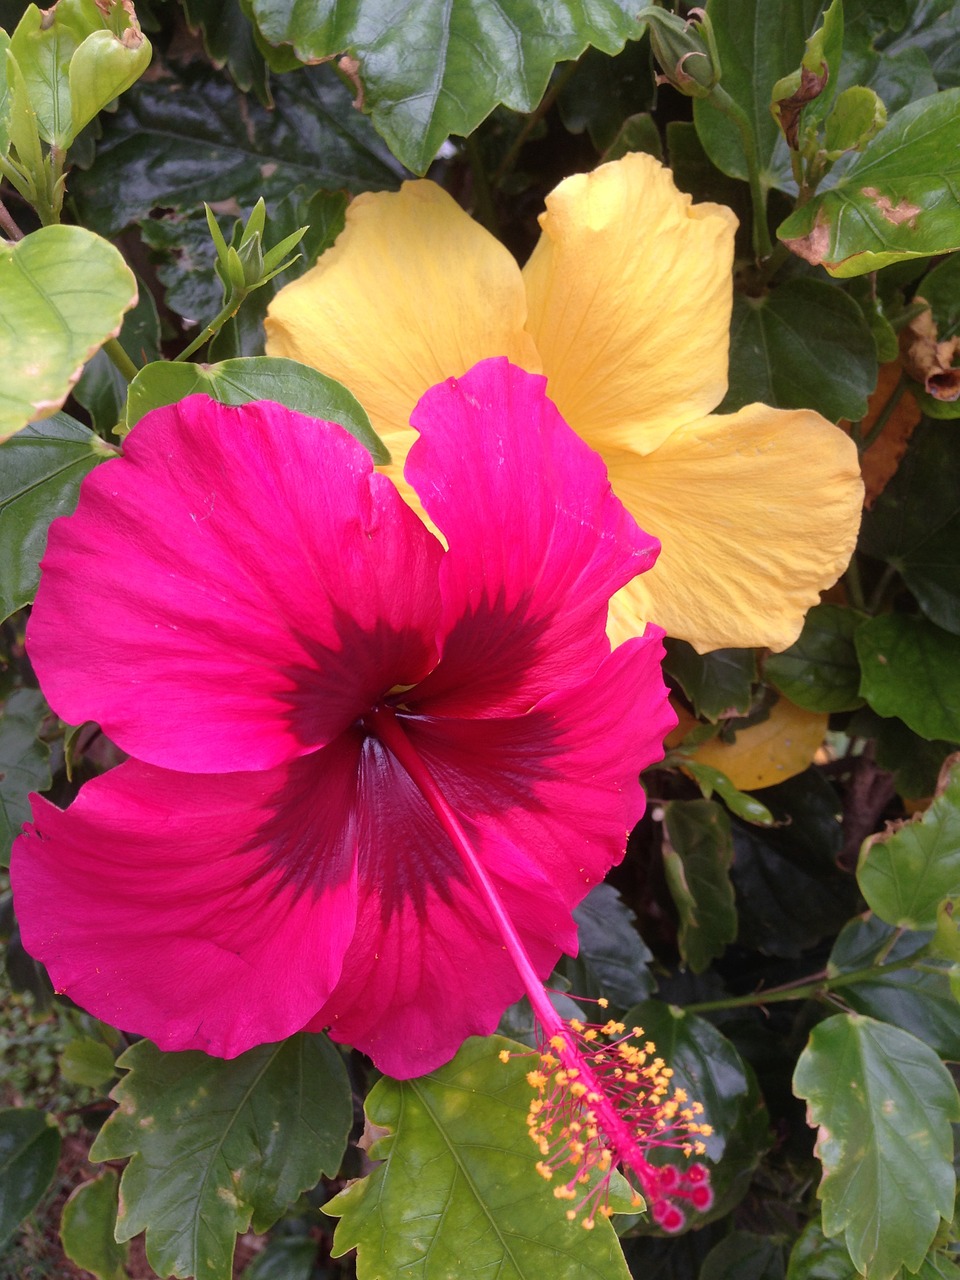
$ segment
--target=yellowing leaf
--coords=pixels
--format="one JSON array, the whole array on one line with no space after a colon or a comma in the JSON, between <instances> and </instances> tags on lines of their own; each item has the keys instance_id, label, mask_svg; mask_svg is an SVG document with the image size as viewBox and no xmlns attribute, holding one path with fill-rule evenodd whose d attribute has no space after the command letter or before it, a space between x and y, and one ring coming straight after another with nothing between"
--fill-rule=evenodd
<instances>
[{"instance_id":1,"label":"yellowing leaf","mask_svg":"<svg viewBox=\"0 0 960 1280\"><path fill-rule=\"evenodd\" d=\"M767 720L738 731L734 742L726 743L716 737L698 748L691 754L694 761L711 766L722 771L738 789L750 791L776 784L805 771L824 740L828 719L826 714L807 711L782 698L773 707Z\"/></svg>"}]
</instances>

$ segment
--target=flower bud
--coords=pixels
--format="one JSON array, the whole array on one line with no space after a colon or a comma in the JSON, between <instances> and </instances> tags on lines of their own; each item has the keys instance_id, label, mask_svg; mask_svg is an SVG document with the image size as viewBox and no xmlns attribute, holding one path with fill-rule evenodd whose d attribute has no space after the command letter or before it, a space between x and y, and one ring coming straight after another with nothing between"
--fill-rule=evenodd
<instances>
[{"instance_id":1,"label":"flower bud","mask_svg":"<svg viewBox=\"0 0 960 1280\"><path fill-rule=\"evenodd\" d=\"M647 6L638 16L646 21L653 52L663 72L657 83L669 83L686 96L697 97L708 97L720 78L719 62L709 18L703 9L690 10L691 15L687 20L675 13L653 6Z\"/></svg>"}]
</instances>

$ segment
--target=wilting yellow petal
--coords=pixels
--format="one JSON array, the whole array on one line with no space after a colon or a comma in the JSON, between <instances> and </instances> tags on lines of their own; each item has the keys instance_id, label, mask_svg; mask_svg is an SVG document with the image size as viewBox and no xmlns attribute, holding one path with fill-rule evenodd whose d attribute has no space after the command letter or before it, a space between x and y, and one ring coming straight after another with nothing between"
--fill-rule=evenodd
<instances>
[{"instance_id":1,"label":"wilting yellow petal","mask_svg":"<svg viewBox=\"0 0 960 1280\"><path fill-rule=\"evenodd\" d=\"M722 770L738 789L750 791L781 782L802 772L809 766L822 743L827 729L828 715L802 709L781 697L773 707L767 720L738 731L734 742L727 744L715 738L703 744L692 753L692 760Z\"/></svg>"},{"instance_id":2,"label":"wilting yellow petal","mask_svg":"<svg viewBox=\"0 0 960 1280\"><path fill-rule=\"evenodd\" d=\"M612 602L611 635L617 641L637 632L643 618L660 624L669 635L687 640L701 652L722 647L768 646L776 650L786 648L800 633L805 612L845 569L856 543L863 494L856 449L847 436L811 410L775 410L764 405L750 405L731 415L714 415L677 429L654 453L642 458L622 452L605 455L614 489L644 529L662 539L662 553L654 569L633 580Z\"/></svg>"},{"instance_id":3,"label":"wilting yellow petal","mask_svg":"<svg viewBox=\"0 0 960 1280\"><path fill-rule=\"evenodd\" d=\"M269 308L266 322L268 354L296 359L340 381L358 398L399 464L415 438L408 416L425 390L449 377L461 375L480 359L503 355L532 372L541 370L532 340L524 330L526 303L520 270L510 253L433 182L406 182L399 193L367 193L356 198L348 208L345 231L309 272L279 291Z\"/></svg>"},{"instance_id":4,"label":"wilting yellow petal","mask_svg":"<svg viewBox=\"0 0 960 1280\"><path fill-rule=\"evenodd\" d=\"M695 205L675 188L670 172L648 155L636 153L563 181L547 198L540 240L524 271L529 305L529 325L548 377L548 390L566 420L595 448L623 447L643 454L653 449L678 426L713 410L726 393L735 217L728 209L714 204Z\"/></svg>"}]
</instances>

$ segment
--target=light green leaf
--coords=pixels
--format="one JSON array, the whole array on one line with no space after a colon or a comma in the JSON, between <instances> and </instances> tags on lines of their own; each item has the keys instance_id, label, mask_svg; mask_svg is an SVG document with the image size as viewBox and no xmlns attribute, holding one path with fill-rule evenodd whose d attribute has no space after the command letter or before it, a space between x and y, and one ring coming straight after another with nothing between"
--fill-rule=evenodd
<instances>
[{"instance_id":1,"label":"light green leaf","mask_svg":"<svg viewBox=\"0 0 960 1280\"><path fill-rule=\"evenodd\" d=\"M111 1094L121 1104L101 1130L90 1152L93 1160L131 1159L123 1174L117 1238L124 1242L146 1229L147 1258L158 1274L209 1280L230 1280L236 1234L250 1228L263 1233L297 1197L339 1166L352 1118L349 1085L340 1055L325 1037L301 1033L279 1044L261 1046L227 1062L194 1051L164 1054L148 1041L137 1042L117 1063L128 1072Z\"/></svg>"},{"instance_id":2,"label":"light green leaf","mask_svg":"<svg viewBox=\"0 0 960 1280\"><path fill-rule=\"evenodd\" d=\"M715 792L722 798L730 810L745 821L763 826L773 825L776 821L767 807L754 797L737 789L726 775L718 769L691 759L684 762L682 767L698 784L705 799L709 800Z\"/></svg>"},{"instance_id":3,"label":"light green leaf","mask_svg":"<svg viewBox=\"0 0 960 1280\"><path fill-rule=\"evenodd\" d=\"M873 140L833 187L821 192L787 218L776 232L795 254L839 277L856 276L894 262L945 252L960 247L960 89L952 89L910 104L895 114L881 134Z\"/></svg>"},{"instance_id":4,"label":"light green leaf","mask_svg":"<svg viewBox=\"0 0 960 1280\"><path fill-rule=\"evenodd\" d=\"M48 712L47 703L38 689L18 689L8 698L0 716L0 867L8 864L12 842L30 816L29 794L34 791L43 791L51 785L49 748L37 739L37 734Z\"/></svg>"},{"instance_id":5,"label":"light green leaf","mask_svg":"<svg viewBox=\"0 0 960 1280\"><path fill-rule=\"evenodd\" d=\"M922 618L891 613L868 620L856 631L855 642L862 672L860 692L872 708L881 716L897 716L922 737L929 739L960 740L960 638L943 630Z\"/></svg>"},{"instance_id":6,"label":"light green leaf","mask_svg":"<svg viewBox=\"0 0 960 1280\"><path fill-rule=\"evenodd\" d=\"M829 158L834 160L847 150L862 150L886 125L887 113L883 102L873 90L863 86L855 85L847 88L840 94L825 124L824 144Z\"/></svg>"},{"instance_id":7,"label":"light green leaf","mask_svg":"<svg viewBox=\"0 0 960 1280\"><path fill-rule=\"evenodd\" d=\"M819 1126L816 1150L825 1171L817 1194L823 1202L823 1225L826 1236L843 1235L855 1266L874 1280L893 1280L902 1264L914 1271L920 1266L937 1232L940 1219L952 1219L955 1188L950 1121L960 1120L960 1099L949 1073L931 1049L900 1029L853 1013L831 1017L814 1029L798 1063L793 1081L794 1093L808 1102L808 1123Z\"/></svg>"},{"instance_id":8,"label":"light green leaf","mask_svg":"<svg viewBox=\"0 0 960 1280\"><path fill-rule=\"evenodd\" d=\"M41 228L14 244L0 242L0 335L6 338L10 355L0 367L0 442L30 422L44 417L59 409L82 370L83 364L106 340L119 332L123 314L138 301L135 278L114 246L83 227L56 225Z\"/></svg>"},{"instance_id":9,"label":"light green leaf","mask_svg":"<svg viewBox=\"0 0 960 1280\"><path fill-rule=\"evenodd\" d=\"M107 1169L99 1176L76 1187L64 1206L60 1228L61 1241L67 1257L100 1280L127 1280L125 1265L130 1247L115 1240L114 1231L118 1210L118 1175L113 1169Z\"/></svg>"},{"instance_id":10,"label":"light green leaf","mask_svg":"<svg viewBox=\"0 0 960 1280\"><path fill-rule=\"evenodd\" d=\"M960 757L954 757L941 791L930 807L918 818L893 826L863 842L856 874L861 891L872 910L888 923L916 930L936 929L938 907L943 900L960 889Z\"/></svg>"},{"instance_id":11,"label":"light green leaf","mask_svg":"<svg viewBox=\"0 0 960 1280\"><path fill-rule=\"evenodd\" d=\"M45 550L49 526L54 518L73 512L82 478L113 451L84 426L61 412L48 419L30 425L0 446L0 617L4 618L33 600L39 578L39 561Z\"/></svg>"},{"instance_id":12,"label":"light green leaf","mask_svg":"<svg viewBox=\"0 0 960 1280\"><path fill-rule=\"evenodd\" d=\"M680 917L678 944L683 959L695 973L702 972L737 937L737 914L729 874L733 858L733 846L728 815L721 806L707 800L673 801L664 806L664 863L668 885Z\"/></svg>"},{"instance_id":13,"label":"light green leaf","mask_svg":"<svg viewBox=\"0 0 960 1280\"><path fill-rule=\"evenodd\" d=\"M768 656L764 668L765 678L793 702L809 711L830 713L855 709L864 704L859 692L860 669L853 637L866 616L847 607L823 604L810 609L800 636L788 650Z\"/></svg>"},{"instance_id":14,"label":"light green leaf","mask_svg":"<svg viewBox=\"0 0 960 1280\"><path fill-rule=\"evenodd\" d=\"M937 953L953 961L960 961L960 894L951 894L938 904L936 928L932 944Z\"/></svg>"},{"instance_id":15,"label":"light green leaf","mask_svg":"<svg viewBox=\"0 0 960 1280\"><path fill-rule=\"evenodd\" d=\"M500 1063L498 1052L518 1048L511 1041L490 1037L469 1039L451 1063L425 1076L401 1082L382 1077L366 1100L369 1122L388 1131L369 1152L383 1163L324 1206L324 1212L341 1217L334 1240L334 1257L356 1247L358 1280L403 1276L408 1280L434 1280L439 1277L488 1276L503 1280L542 1280L546 1276L576 1276L578 1280L628 1280L629 1275L610 1222L598 1216L593 1232L565 1219L566 1202L554 1198L551 1186L535 1172L537 1152L528 1135L526 1119L532 1094L525 1077L529 1064L523 1057Z\"/></svg>"},{"instance_id":16,"label":"light green leaf","mask_svg":"<svg viewBox=\"0 0 960 1280\"><path fill-rule=\"evenodd\" d=\"M60 1133L51 1117L43 1112L26 1108L0 1110L0 1251L6 1245L24 1217L37 1206L54 1176L60 1152Z\"/></svg>"},{"instance_id":17,"label":"light green leaf","mask_svg":"<svg viewBox=\"0 0 960 1280\"><path fill-rule=\"evenodd\" d=\"M218 364L200 366L187 363L159 362L145 366L130 385L126 420L128 429L151 409L176 402L188 395L203 393L223 404L238 405L258 400L270 400L312 417L339 423L367 449L379 465L390 461L389 453L373 430L361 405L341 384L296 361L274 357L251 357L224 361Z\"/></svg>"},{"instance_id":18,"label":"light green leaf","mask_svg":"<svg viewBox=\"0 0 960 1280\"><path fill-rule=\"evenodd\" d=\"M857 421L866 413L868 396L874 391L877 379L876 347L868 324L856 302L837 288L819 280L791 279L759 298L736 295L731 330L730 385L721 409L731 411L758 401L780 408L811 408L834 421L844 418Z\"/></svg>"},{"instance_id":19,"label":"light green leaf","mask_svg":"<svg viewBox=\"0 0 960 1280\"><path fill-rule=\"evenodd\" d=\"M59 1062L61 1074L69 1081L97 1089L109 1081L116 1075L114 1054L105 1043L88 1036L83 1036L71 1040L60 1055Z\"/></svg>"},{"instance_id":20,"label":"light green leaf","mask_svg":"<svg viewBox=\"0 0 960 1280\"><path fill-rule=\"evenodd\" d=\"M11 96L8 82L7 53L11 39L4 30L0 29L0 158L4 158L7 154L10 144L9 119L11 107Z\"/></svg>"},{"instance_id":21,"label":"light green leaf","mask_svg":"<svg viewBox=\"0 0 960 1280\"><path fill-rule=\"evenodd\" d=\"M530 112L542 97L555 63L578 58L589 44L613 54L643 31L632 15L641 7L626 0L598 0L586 7L575 0L516 0L508 7L495 0L425 0L385 10L381 0L359 0L348 6L333 0L253 0L253 12L264 36L272 45L291 44L302 61L313 62L343 53L358 62L363 107L396 156L412 171L424 174L448 134L469 135L500 102L520 112Z\"/></svg>"}]
</instances>

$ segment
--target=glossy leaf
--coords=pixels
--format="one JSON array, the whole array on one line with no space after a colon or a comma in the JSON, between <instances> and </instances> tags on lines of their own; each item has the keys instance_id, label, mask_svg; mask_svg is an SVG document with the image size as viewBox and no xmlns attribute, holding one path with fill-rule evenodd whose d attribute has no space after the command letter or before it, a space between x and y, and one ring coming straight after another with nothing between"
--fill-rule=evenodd
<instances>
[{"instance_id":1,"label":"glossy leaf","mask_svg":"<svg viewBox=\"0 0 960 1280\"><path fill-rule=\"evenodd\" d=\"M432 1280L432 1276L495 1275L500 1280L541 1280L546 1275L570 1274L586 1280L629 1280L611 1223L598 1217L593 1232L566 1220L564 1204L535 1170L536 1154L525 1121L531 1097L523 1057L500 1063L497 1052L515 1047L501 1037L469 1038L451 1063L425 1076L401 1082L382 1077L366 1099L369 1123L387 1131L370 1150L371 1159L383 1161L366 1177L354 1183L323 1207L326 1213L340 1217L334 1241L334 1257L356 1247L358 1280L403 1275L411 1280Z\"/></svg>"},{"instance_id":2,"label":"glossy leaf","mask_svg":"<svg viewBox=\"0 0 960 1280\"><path fill-rule=\"evenodd\" d=\"M27 1108L0 1110L0 1250L10 1240L23 1218L35 1208L45 1193L55 1173L60 1151L60 1132L46 1113Z\"/></svg>"},{"instance_id":3,"label":"glossy leaf","mask_svg":"<svg viewBox=\"0 0 960 1280\"><path fill-rule=\"evenodd\" d=\"M570 0L551 0L545 4L525 0L507 9L495 0L427 0L395 6L386 13L378 0L360 0L347 7L330 0L253 0L253 10L262 33L271 44L291 44L301 61L315 61L343 53L356 61L361 89L358 99L395 155L411 170L423 174L449 134L468 135L500 103L520 112L531 112L542 97L555 63L578 58L590 44L612 54L643 32L633 16L638 7L624 0L600 0L587 7Z\"/></svg>"},{"instance_id":4,"label":"glossy leaf","mask_svg":"<svg viewBox=\"0 0 960 1280\"><path fill-rule=\"evenodd\" d=\"M731 329L730 386L722 407L726 412L759 401L781 408L811 408L832 420L861 418L867 410L867 399L877 382L876 346L866 320L857 304L842 291L822 281L792 278L760 298L736 295Z\"/></svg>"},{"instance_id":5,"label":"glossy leaf","mask_svg":"<svg viewBox=\"0 0 960 1280\"><path fill-rule=\"evenodd\" d=\"M729 876L733 853L729 819L723 807L708 800L673 801L664 806L664 864L668 885L680 918L678 943L683 960L696 973L702 972L737 936L737 919L733 889Z\"/></svg>"},{"instance_id":6,"label":"glossy leaf","mask_svg":"<svg viewBox=\"0 0 960 1280\"><path fill-rule=\"evenodd\" d=\"M0 367L0 442L27 424L58 410L79 376L84 362L109 338L119 331L123 314L137 302L135 278L116 249L104 239L81 227L56 225L41 228L16 243L0 242L0 330L16 338L9 356Z\"/></svg>"},{"instance_id":7,"label":"glossy leaf","mask_svg":"<svg viewBox=\"0 0 960 1280\"><path fill-rule=\"evenodd\" d=\"M895 825L865 842L860 855L857 876L861 891L873 911L888 923L916 930L935 929L939 903L960 886L960 758L955 757L941 792L927 810L915 819Z\"/></svg>"},{"instance_id":8,"label":"glossy leaf","mask_svg":"<svg viewBox=\"0 0 960 1280\"><path fill-rule=\"evenodd\" d=\"M278 1045L264 1045L227 1062L196 1052L162 1054L150 1041L138 1041L117 1063L128 1072L112 1093L120 1105L101 1130L90 1152L93 1160L131 1159L123 1173L117 1238L124 1242L146 1229L147 1258L158 1273L202 1280L230 1280L236 1234L250 1228L264 1232L303 1191L314 1186L323 1173L336 1173L352 1118L349 1086L341 1057L324 1036L299 1034Z\"/></svg>"},{"instance_id":9,"label":"glossy leaf","mask_svg":"<svg viewBox=\"0 0 960 1280\"><path fill-rule=\"evenodd\" d=\"M693 706L696 715L714 721L733 715L745 715L751 706L753 685L757 678L756 652L752 649L722 649L701 655L686 641L667 639L664 671L677 682Z\"/></svg>"},{"instance_id":10,"label":"glossy leaf","mask_svg":"<svg viewBox=\"0 0 960 1280\"><path fill-rule=\"evenodd\" d=\"M778 227L777 234L797 255L839 277L859 275L897 261L950 251L960 246L960 89L952 89L903 107L836 182L793 213Z\"/></svg>"},{"instance_id":11,"label":"glossy leaf","mask_svg":"<svg viewBox=\"0 0 960 1280\"><path fill-rule=\"evenodd\" d=\"M86 428L62 412L49 419L31 424L0 447L0 616L6 617L32 600L39 580L38 563L45 549L49 525L55 517L73 512L82 478L112 451Z\"/></svg>"},{"instance_id":12,"label":"glossy leaf","mask_svg":"<svg viewBox=\"0 0 960 1280\"><path fill-rule=\"evenodd\" d=\"M714 792L722 798L731 812L746 821L763 826L773 825L775 820L769 810L757 799L735 788L728 777L719 770L691 759L683 764L684 771L694 778L701 789L704 799L709 800Z\"/></svg>"},{"instance_id":13,"label":"glossy leaf","mask_svg":"<svg viewBox=\"0 0 960 1280\"><path fill-rule=\"evenodd\" d=\"M214 66L221 68L226 66L234 82L244 91L254 90L260 101L266 105L270 102L269 78L264 57L259 45L258 32L246 15L244 7L239 0L185 0L184 9L191 27L201 32L205 48Z\"/></svg>"},{"instance_id":14,"label":"glossy leaf","mask_svg":"<svg viewBox=\"0 0 960 1280\"><path fill-rule=\"evenodd\" d=\"M131 383L127 408L127 429L152 409L175 402L189 395L203 393L223 404L238 405L257 400L273 401L315 418L338 422L367 448L377 463L389 462L389 453L374 432L360 403L341 384L298 362L277 357L252 357L226 361L212 365L160 362L146 366Z\"/></svg>"},{"instance_id":15,"label":"glossy leaf","mask_svg":"<svg viewBox=\"0 0 960 1280\"><path fill-rule=\"evenodd\" d=\"M814 1028L794 1075L794 1093L808 1101L808 1123L818 1126L817 1152L824 1171L818 1194L823 1203L823 1228L828 1237L842 1234L855 1266L874 1280L893 1280L902 1264L915 1271L922 1262L943 1219L952 1219L955 1187L950 1121L960 1119L960 1099L949 1073L932 1050L902 1030L855 1014L834 1015Z\"/></svg>"},{"instance_id":16,"label":"glossy leaf","mask_svg":"<svg viewBox=\"0 0 960 1280\"><path fill-rule=\"evenodd\" d=\"M30 818L29 793L47 789L51 784L49 748L36 737L48 712L47 703L38 689L19 689L9 696L0 714L0 867L8 864L12 841L19 834L22 824Z\"/></svg>"},{"instance_id":17,"label":"glossy leaf","mask_svg":"<svg viewBox=\"0 0 960 1280\"><path fill-rule=\"evenodd\" d=\"M573 912L578 928L579 949L576 957L564 957L559 967L577 996L595 999L603 996L622 1009L651 995L656 984L648 965L653 957L637 930L634 915L611 885L601 884L595 887Z\"/></svg>"},{"instance_id":18,"label":"glossy leaf","mask_svg":"<svg viewBox=\"0 0 960 1280\"><path fill-rule=\"evenodd\" d=\"M845 1244L839 1239L829 1240L824 1236L820 1222L815 1220L807 1226L791 1252L786 1280L861 1280L861 1275L854 1266ZM896 1280L960 1280L960 1269L947 1252L936 1249L929 1253L915 1274L902 1268Z\"/></svg>"},{"instance_id":19,"label":"glossy leaf","mask_svg":"<svg viewBox=\"0 0 960 1280\"><path fill-rule=\"evenodd\" d=\"M786 651L769 655L764 666L764 677L797 705L811 711L830 713L855 709L864 704L859 692L860 669L853 637L866 616L853 609L823 603L810 609L800 636Z\"/></svg>"},{"instance_id":20,"label":"glossy leaf","mask_svg":"<svg viewBox=\"0 0 960 1280\"><path fill-rule=\"evenodd\" d=\"M921 618L899 614L889 614L867 620L856 633L855 642L862 670L861 693L872 708L882 716L897 716L923 738L957 740L960 736L960 638Z\"/></svg>"},{"instance_id":21,"label":"glossy leaf","mask_svg":"<svg viewBox=\"0 0 960 1280\"><path fill-rule=\"evenodd\" d=\"M828 960L827 971L830 976L854 972L879 963L890 964L916 955L921 968L910 967L866 978L843 988L842 998L855 1011L899 1027L915 1036L945 1058L955 1061L960 1055L960 1022L956 1002L951 991L946 966L937 973L928 956L921 961L920 953L926 949L930 934L906 932L895 938L895 929L872 914L849 922L840 933Z\"/></svg>"},{"instance_id":22,"label":"glossy leaf","mask_svg":"<svg viewBox=\"0 0 960 1280\"><path fill-rule=\"evenodd\" d=\"M125 1266L130 1246L116 1242L114 1232L118 1211L118 1175L113 1169L106 1169L101 1175L76 1187L64 1206L60 1228L61 1241L67 1257L100 1280L125 1280L127 1273Z\"/></svg>"}]
</instances>

